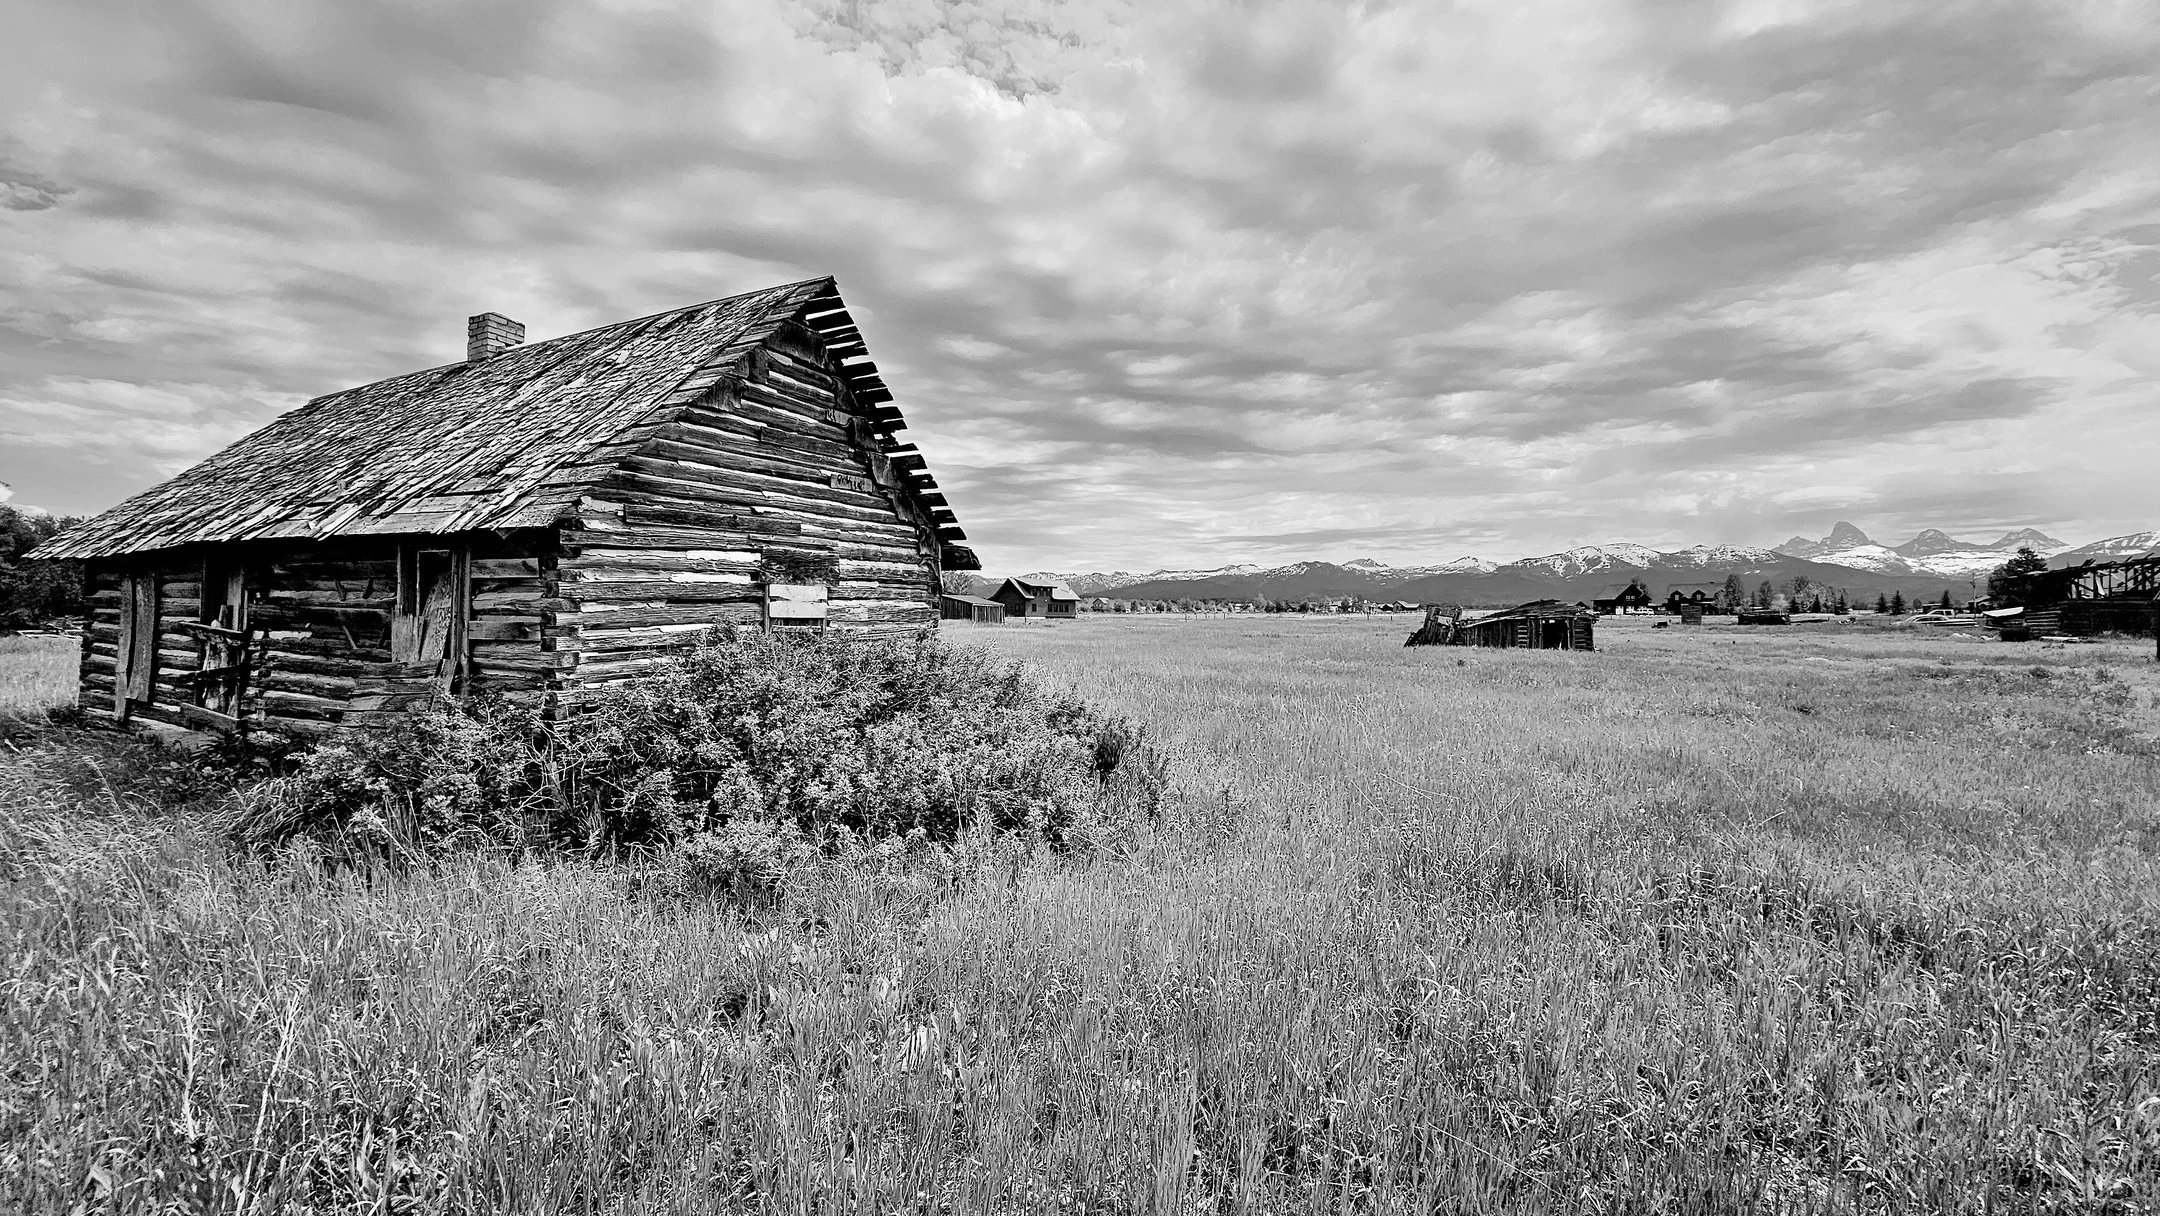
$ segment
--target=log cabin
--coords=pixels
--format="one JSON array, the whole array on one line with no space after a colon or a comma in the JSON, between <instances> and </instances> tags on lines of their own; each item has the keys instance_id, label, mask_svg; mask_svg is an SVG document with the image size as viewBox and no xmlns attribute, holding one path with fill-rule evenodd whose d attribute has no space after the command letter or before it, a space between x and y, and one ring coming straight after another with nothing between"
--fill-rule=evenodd
<instances>
[{"instance_id":1,"label":"log cabin","mask_svg":"<svg viewBox=\"0 0 2160 1216\"><path fill-rule=\"evenodd\" d=\"M520 325L492 312L469 320L466 359L316 398L192 468L54 538L38 556L87 559L92 603L80 658L80 704L97 714L198 732L262 726L305 736L383 722L429 698L493 690L561 712L587 690L636 677L714 625L903 635L937 626L940 572L980 568L921 454L896 436L906 425L832 279L820 277L527 344Z\"/></svg>"}]
</instances>

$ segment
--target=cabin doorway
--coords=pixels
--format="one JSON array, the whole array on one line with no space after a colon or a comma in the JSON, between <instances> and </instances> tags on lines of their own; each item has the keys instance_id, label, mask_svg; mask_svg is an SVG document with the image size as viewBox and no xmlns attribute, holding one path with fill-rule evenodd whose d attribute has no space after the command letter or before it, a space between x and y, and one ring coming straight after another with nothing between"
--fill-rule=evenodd
<instances>
[{"instance_id":1,"label":"cabin doorway","mask_svg":"<svg viewBox=\"0 0 2160 1216\"><path fill-rule=\"evenodd\" d=\"M236 716L245 697L248 669L248 618L247 581L244 567L236 562L214 558L204 563L198 624L197 700L200 707L228 717Z\"/></svg>"},{"instance_id":2,"label":"cabin doorway","mask_svg":"<svg viewBox=\"0 0 2160 1216\"><path fill-rule=\"evenodd\" d=\"M426 549L409 546L400 549L398 592L391 628L391 662L405 666L407 676L429 679L446 690L456 691L462 685L466 660L466 624L470 614L469 556L464 549Z\"/></svg>"}]
</instances>

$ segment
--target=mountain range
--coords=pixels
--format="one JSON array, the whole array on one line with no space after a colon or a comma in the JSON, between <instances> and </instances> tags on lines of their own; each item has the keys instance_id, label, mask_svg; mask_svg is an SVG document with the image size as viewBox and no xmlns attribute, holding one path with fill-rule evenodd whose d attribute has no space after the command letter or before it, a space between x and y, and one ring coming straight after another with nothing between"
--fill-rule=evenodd
<instances>
[{"instance_id":1,"label":"mountain range","mask_svg":"<svg viewBox=\"0 0 2160 1216\"><path fill-rule=\"evenodd\" d=\"M1772 548L1700 545L1669 552L1629 543L1585 546L1503 564L1469 556L1437 564L1396 566L1366 558L1337 563L1306 561L1271 567L1243 563L1212 569L1093 573L1033 572L1022 578L1063 584L1085 596L1139 599L1363 598L1371 600L1453 601L1486 606L1540 598L1587 599L1639 578L1659 597L1672 587L1719 583L1736 574L1752 587L1765 579L1786 587L1797 576L1860 601L1895 592L1931 600L1947 590L1956 599L1970 596L1992 570L2021 548L2031 548L2058 567L2160 552L2160 532L2139 532L2075 547L2032 528L2010 531L1986 545L1961 540L1929 528L1899 546L1878 545L1856 526L1842 520L1820 541L1796 537Z\"/></svg>"}]
</instances>

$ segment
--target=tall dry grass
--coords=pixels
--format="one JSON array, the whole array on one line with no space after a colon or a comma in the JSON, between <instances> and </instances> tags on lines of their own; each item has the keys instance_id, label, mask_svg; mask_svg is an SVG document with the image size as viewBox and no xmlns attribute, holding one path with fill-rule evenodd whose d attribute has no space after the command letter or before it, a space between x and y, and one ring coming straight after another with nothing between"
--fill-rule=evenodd
<instances>
[{"instance_id":1,"label":"tall dry grass","mask_svg":"<svg viewBox=\"0 0 2160 1216\"><path fill-rule=\"evenodd\" d=\"M1180 739L1181 792L1153 829L1104 854L1056 859L977 837L944 864L807 872L781 905L749 911L655 895L636 870L471 861L420 874L328 877L305 856L241 864L120 779L151 759L110 754L100 787L58 741L0 757L0 932L7 934L0 1025L0 1208L28 1211L1016 1211L2139 1210L2160 1202L2160 1102L2151 1064L2160 1035L2154 675L2129 646L2042 650L1877 633L1604 630L1598 655L1402 650L1397 624L1124 618L960 635L999 648Z\"/></svg>"},{"instance_id":2,"label":"tall dry grass","mask_svg":"<svg viewBox=\"0 0 2160 1216\"><path fill-rule=\"evenodd\" d=\"M75 661L79 653L79 640L64 637L17 635L0 637L0 713L36 711L73 702L75 692Z\"/></svg>"}]
</instances>

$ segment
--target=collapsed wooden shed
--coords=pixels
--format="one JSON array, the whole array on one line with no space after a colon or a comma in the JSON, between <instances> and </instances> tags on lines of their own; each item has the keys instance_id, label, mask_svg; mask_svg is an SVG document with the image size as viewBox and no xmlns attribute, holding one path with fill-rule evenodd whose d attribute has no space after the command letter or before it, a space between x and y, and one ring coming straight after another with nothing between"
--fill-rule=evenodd
<instances>
[{"instance_id":1,"label":"collapsed wooden shed","mask_svg":"<svg viewBox=\"0 0 2160 1216\"><path fill-rule=\"evenodd\" d=\"M2109 631L2148 636L2160 631L2160 554L2149 554L2126 560L2038 572L2026 577L2022 595L2026 601L2023 624L2035 636L2053 635L2088 636Z\"/></svg>"},{"instance_id":2,"label":"collapsed wooden shed","mask_svg":"<svg viewBox=\"0 0 2160 1216\"><path fill-rule=\"evenodd\" d=\"M1464 619L1461 608L1451 605L1430 606L1423 624L1405 641L1406 646L1440 645L1581 650L1594 650L1594 628L1599 613L1582 605L1542 599L1472 619Z\"/></svg>"},{"instance_id":3,"label":"collapsed wooden shed","mask_svg":"<svg viewBox=\"0 0 2160 1216\"><path fill-rule=\"evenodd\" d=\"M199 730L261 724L308 735L378 720L436 694L494 689L559 709L590 688L634 677L715 624L897 634L936 626L939 572L979 568L920 453L895 437L905 424L831 278L821 277L525 345L522 326L492 313L470 320L466 360L319 397L178 476L56 537L38 556L88 559L93 603L81 659L81 703L99 712Z\"/></svg>"}]
</instances>

